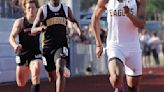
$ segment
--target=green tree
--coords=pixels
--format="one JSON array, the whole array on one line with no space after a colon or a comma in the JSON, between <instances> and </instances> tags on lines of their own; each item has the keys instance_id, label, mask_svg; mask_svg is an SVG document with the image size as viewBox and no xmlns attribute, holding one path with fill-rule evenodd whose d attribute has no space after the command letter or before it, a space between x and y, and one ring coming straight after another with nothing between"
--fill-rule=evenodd
<instances>
[{"instance_id":1,"label":"green tree","mask_svg":"<svg viewBox=\"0 0 164 92\"><path fill-rule=\"evenodd\" d=\"M153 19L156 17L154 16L158 14L162 14L163 11L164 13L164 5L163 7L164 3L164 0L147 0L147 8L146 6L147 12L147 18L149 19Z\"/></svg>"}]
</instances>

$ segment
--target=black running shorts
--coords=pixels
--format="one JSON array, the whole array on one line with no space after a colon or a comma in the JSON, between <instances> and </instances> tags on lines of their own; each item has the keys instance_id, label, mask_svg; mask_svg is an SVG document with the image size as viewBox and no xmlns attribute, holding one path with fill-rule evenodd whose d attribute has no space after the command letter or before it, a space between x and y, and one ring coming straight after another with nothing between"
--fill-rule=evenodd
<instances>
[{"instance_id":1,"label":"black running shorts","mask_svg":"<svg viewBox=\"0 0 164 92\"><path fill-rule=\"evenodd\" d=\"M42 57L41 53L37 53L37 54L23 55L17 55L16 58L16 62L18 66L29 65L32 60L38 59L42 59Z\"/></svg>"},{"instance_id":2,"label":"black running shorts","mask_svg":"<svg viewBox=\"0 0 164 92\"><path fill-rule=\"evenodd\" d=\"M45 69L49 72L50 72L56 69L55 63L58 58L60 58L68 60L68 55L69 55L68 51L68 47L60 47L62 48L54 49L48 49L44 48L43 51L43 57L44 55L43 59L43 63L45 67Z\"/></svg>"}]
</instances>

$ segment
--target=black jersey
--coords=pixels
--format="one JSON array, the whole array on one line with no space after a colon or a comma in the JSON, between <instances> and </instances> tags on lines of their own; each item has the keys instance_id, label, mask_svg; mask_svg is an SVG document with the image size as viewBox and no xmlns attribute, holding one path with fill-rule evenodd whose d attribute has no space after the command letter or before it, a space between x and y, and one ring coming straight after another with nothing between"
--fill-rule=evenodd
<instances>
[{"instance_id":1,"label":"black jersey","mask_svg":"<svg viewBox=\"0 0 164 92\"><path fill-rule=\"evenodd\" d=\"M49 5L47 5L47 16L44 22L44 23L47 27L47 28L43 33L43 48L49 48L54 49L59 48L65 46L67 46L66 28L67 24L67 19L62 3L61 6L59 10L60 11L55 12L51 11Z\"/></svg>"},{"instance_id":2,"label":"black jersey","mask_svg":"<svg viewBox=\"0 0 164 92\"><path fill-rule=\"evenodd\" d=\"M26 17L24 17L24 20L22 29L20 33L19 34L19 44L23 45L22 46L22 49L20 53L18 54L21 55L26 55L33 54L37 54L41 53L40 50L40 49L39 34L35 35L37 36L32 36L31 33L32 24L29 23Z\"/></svg>"}]
</instances>

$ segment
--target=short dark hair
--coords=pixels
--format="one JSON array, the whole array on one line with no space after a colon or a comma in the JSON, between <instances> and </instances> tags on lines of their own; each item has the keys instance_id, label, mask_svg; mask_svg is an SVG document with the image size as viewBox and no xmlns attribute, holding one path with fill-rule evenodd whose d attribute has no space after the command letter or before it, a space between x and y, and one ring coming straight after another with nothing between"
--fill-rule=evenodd
<instances>
[{"instance_id":1,"label":"short dark hair","mask_svg":"<svg viewBox=\"0 0 164 92\"><path fill-rule=\"evenodd\" d=\"M157 32L153 32L153 35L156 36L157 36Z\"/></svg>"},{"instance_id":2,"label":"short dark hair","mask_svg":"<svg viewBox=\"0 0 164 92\"><path fill-rule=\"evenodd\" d=\"M26 4L29 3L34 3L38 9L39 7L39 5L38 0L21 0L23 1L22 4L22 8L25 9L26 8Z\"/></svg>"}]
</instances>

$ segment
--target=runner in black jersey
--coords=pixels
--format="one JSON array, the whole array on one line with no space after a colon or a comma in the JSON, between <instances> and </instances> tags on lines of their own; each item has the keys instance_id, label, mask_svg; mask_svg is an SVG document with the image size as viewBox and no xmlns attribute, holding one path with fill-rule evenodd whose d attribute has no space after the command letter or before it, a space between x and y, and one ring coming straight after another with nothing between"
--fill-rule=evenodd
<instances>
[{"instance_id":1,"label":"runner in black jersey","mask_svg":"<svg viewBox=\"0 0 164 92\"><path fill-rule=\"evenodd\" d=\"M49 3L42 6L38 11L38 13L33 25L32 32L34 34L39 33L37 32L42 32L43 42L43 56L45 57L45 61L44 64L49 76L48 76L50 81L52 81L56 80L56 92L64 92L65 78L63 77L69 77L70 75L70 73L66 67L66 62L68 55L68 48L66 34L67 19L69 19L75 26L76 27L79 34L80 36L81 32L77 22L72 15L72 12L70 8L66 5L62 3L59 3L60 0L50 0L50 2ZM38 29L37 25L41 23L42 23L46 26L41 26L42 28L42 30L36 30Z\"/></svg>"},{"instance_id":2,"label":"runner in black jersey","mask_svg":"<svg viewBox=\"0 0 164 92\"><path fill-rule=\"evenodd\" d=\"M29 78L30 72L31 74L32 84L31 88L31 92L39 92L40 84L40 79L41 61L42 56L41 54L39 40L39 34L38 34L34 36L31 35L31 30L32 24L36 16L38 6L38 2L37 2L34 0L27 0L23 2L24 4L24 8L25 16L21 18L15 20L15 22L13 26L12 31L10 35L9 40L10 43L14 49L17 55L16 58L17 67L16 70L16 77L17 85L20 87L25 86L25 85ZM16 42L16 37L18 36L19 38L19 43Z\"/></svg>"}]
</instances>

